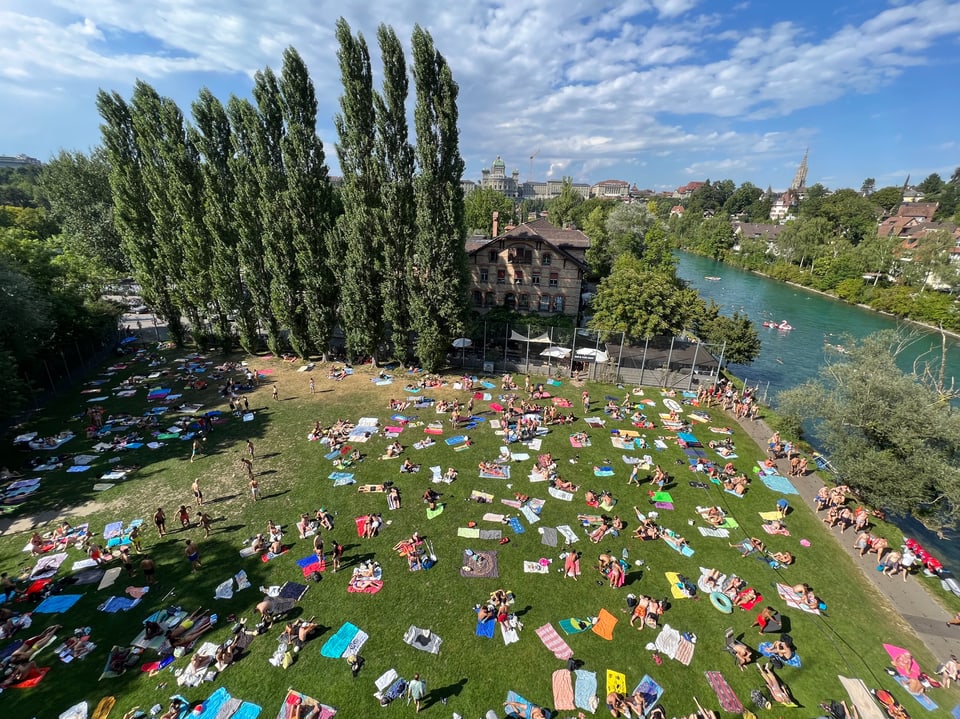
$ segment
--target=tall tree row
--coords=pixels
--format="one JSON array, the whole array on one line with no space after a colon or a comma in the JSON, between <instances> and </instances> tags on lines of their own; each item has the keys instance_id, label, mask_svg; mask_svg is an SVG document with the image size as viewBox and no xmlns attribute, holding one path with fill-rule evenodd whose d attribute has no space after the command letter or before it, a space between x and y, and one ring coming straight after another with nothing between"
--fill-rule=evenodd
<instances>
[{"instance_id":1,"label":"tall tree row","mask_svg":"<svg viewBox=\"0 0 960 719\"><path fill-rule=\"evenodd\" d=\"M375 91L369 47L341 18L336 29L343 93L335 123L343 181L340 193L331 185L322 142L316 131L317 98L304 61L294 49L285 50L280 75L267 68L254 75L253 102L232 96L226 107L205 88L193 104L190 125L174 102L139 81L129 104L116 93L99 92L98 100L117 231L146 298L169 324L174 341L184 341L183 315L197 343L211 333L225 352L233 346L235 330L245 350L256 350L262 333L274 354L289 346L300 356L327 351L336 325L343 327L350 357L380 356L391 339L394 355L405 360L413 353L424 368L439 368L452 341L461 331L467 284L464 209L460 180L463 169L458 140L457 85L428 33L416 27L413 37L416 145L409 143L406 111L409 87L403 49L393 29L383 26L377 31L383 66L382 92Z\"/></svg>"}]
</instances>

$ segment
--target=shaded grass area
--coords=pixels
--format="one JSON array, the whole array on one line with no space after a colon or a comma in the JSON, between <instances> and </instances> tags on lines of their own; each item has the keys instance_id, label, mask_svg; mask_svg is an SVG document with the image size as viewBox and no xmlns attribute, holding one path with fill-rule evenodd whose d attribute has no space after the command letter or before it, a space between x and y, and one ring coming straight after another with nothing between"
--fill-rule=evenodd
<instances>
[{"instance_id":1,"label":"shaded grass area","mask_svg":"<svg viewBox=\"0 0 960 719\"><path fill-rule=\"evenodd\" d=\"M763 681L753 666L741 673L723 647L724 628L732 626L754 649L760 638L750 626L756 612L720 615L707 600L674 600L662 621L699 639L690 667L666 659L659 667L646 647L657 631L630 629L624 609L627 592L661 598L671 594L664 572L676 571L696 580L701 565L740 575L788 618L804 667L779 671L808 716L822 700L845 697L835 675L857 676L893 692L910 712L922 711L882 670L889 662L882 641L907 647L930 673L936 662L859 573L812 512L798 504L788 518L791 537L763 535L758 512L773 510L778 497L755 479L745 498L688 485L695 478L675 442L651 454L673 477L674 511L660 510L660 523L687 536L696 554L685 558L661 542L640 542L629 537L636 524L631 507L649 510L648 486L627 487L630 468L609 441L610 428L630 423L608 422L603 430L582 423L551 429L542 446L556 457L562 477L582 485L572 504L548 497L545 484L526 480L534 461L513 463L511 480L478 479L477 462L495 459L502 442L490 426L489 402L477 401L475 410L488 420L468 432L475 445L456 453L442 441L423 451L410 447L425 436L421 427L408 427L399 437L407 456L424 466L418 474L399 474L399 460L378 460L389 441L379 436L356 447L367 456L354 470L358 484L395 482L403 494L403 509L388 512L384 494L359 494L354 486L334 488L323 446L305 439L314 423L374 416L389 425L388 399L404 397L403 386L414 379L400 373L391 386L375 386L364 368L340 383L327 379L327 367L320 365L312 373L319 392L310 394L308 374L277 360L250 358L251 367L273 370L249 397L256 420L244 423L234 418L215 426L199 459L189 463L190 442L172 440L160 449L123 452L123 460L143 467L129 479L102 494L89 491L110 454L86 474L48 473L38 494L19 510L26 514L82 504L95 534L109 521L142 518L148 526L157 505L166 508L170 535L160 540L150 526L143 547L158 563L158 584L131 613L103 615L95 609L106 597L142 580L122 578L109 590L79 587L84 596L66 615L40 616L27 637L51 623L92 627L97 650L84 660L66 666L48 651L37 658L54 668L37 689L5 691L1 700L9 717L53 716L81 698L119 697L115 714L165 701L177 688L170 670L149 678L137 671L97 682L111 645L132 641L144 617L173 601L188 610L210 607L222 618L205 639L220 641L229 635L228 613L247 617L251 626L259 586L304 580L295 560L311 553L311 540L298 540L294 525L299 515L324 506L335 513L336 530L324 534L345 544L345 569L312 585L294 615L316 616L323 630L285 671L267 663L282 628L276 626L252 643L249 655L210 683L182 691L192 702L207 697L218 684L274 716L289 686L339 708L342 716L367 716L378 710L372 680L393 666L405 677L419 671L429 683L431 713L476 716L501 705L510 688L539 704L552 707L551 672L565 665L543 646L533 629L565 618L594 616L604 607L620 619L610 643L589 632L565 638L585 668L598 673L601 709L606 668L626 673L629 689L648 673L666 688L663 703L669 716L694 710L693 696L707 707L718 707L702 672L720 669L745 705ZM547 499L540 522L519 535L504 527L509 544L456 537L457 528L480 519L486 511L516 513L499 502L516 491ZM497 587L513 591L525 629L516 645L474 636L476 620L472 607ZM582 500L585 488L610 490L619 501L615 511L628 522L627 532L593 545L576 523L577 512L593 512ZM367 664L354 680L345 661L322 658L319 646L347 620L371 635L362 653ZM579 531L583 574L577 582L561 578L561 550L543 545L536 527L569 524ZM268 563L238 557L243 540L265 528L268 518L286 526L290 552ZM67 419L89 406L79 394L52 408L30 428L46 434L68 427L81 434L63 449L77 454L94 443L82 438L83 422ZM810 584L829 606L826 616L818 617L787 609L774 590L774 582ZM751 558L742 559L727 543L749 536L760 536L771 550L792 551L798 563L778 572ZM196 529L178 530L174 512L181 503L192 507L191 483L199 477L214 525L209 539ZM392 545L416 531L432 541L440 561L431 570L411 573ZM700 524L696 505L718 504L739 521L729 540L701 537L690 521ZM461 477L452 485L438 485L446 511L429 521L419 496L429 484L429 465L458 467ZM351 566L369 557L383 564L385 587L376 595L346 593ZM466 548L499 552L499 579L461 578L461 558ZM592 567L600 550L619 556L626 548L631 563L624 589L610 589ZM0 568L11 573L33 562L21 550L29 535L0 537ZM401 641L410 624L431 629L444 639L438 656L416 651ZM263 501L252 501L241 459L246 439L254 441ZM215 586L242 568L254 586L225 601L213 600ZM358 539L353 517L379 511L389 523L375 539ZM747 472L763 452L736 430L737 466ZM148 406L142 389L135 398L105 401L106 412L140 413ZM184 400L226 410L212 386L204 391L184 390ZM203 570L192 574L182 550L188 537L201 543ZM444 437L456 434L446 416L429 409L406 411L424 422L445 421ZM549 575L524 574L521 563L542 558L553 560ZM587 384L597 407L606 394L622 400L623 389ZM552 391L571 400L579 416L581 387L566 383ZM572 431L586 431L592 446L575 450L567 439ZM466 501L474 488L495 494L493 506ZM652 417L665 410L658 390L646 389ZM468 396L449 387L420 393L438 399ZM938 690L933 697L947 708L957 703L957 693ZM594 477L592 467L609 459L615 476ZM108 388L130 373L146 374L141 364L111 376ZM704 443L716 437L704 425L694 425L695 435ZM733 425L719 410L712 410L715 425ZM162 383L180 393L184 382L171 378ZM648 439L672 432L645 430ZM73 549L65 568L80 554Z\"/></svg>"}]
</instances>

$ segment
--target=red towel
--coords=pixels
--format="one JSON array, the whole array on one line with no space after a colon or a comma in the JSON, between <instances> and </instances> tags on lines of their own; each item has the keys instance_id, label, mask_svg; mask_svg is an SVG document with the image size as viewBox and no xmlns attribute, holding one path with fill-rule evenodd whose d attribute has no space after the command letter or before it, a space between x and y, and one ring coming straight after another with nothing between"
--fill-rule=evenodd
<instances>
[{"instance_id":1,"label":"red towel","mask_svg":"<svg viewBox=\"0 0 960 719\"><path fill-rule=\"evenodd\" d=\"M546 647L560 660L566 660L574 656L574 652L556 631L551 624L548 623L535 630L537 635L540 637Z\"/></svg>"}]
</instances>

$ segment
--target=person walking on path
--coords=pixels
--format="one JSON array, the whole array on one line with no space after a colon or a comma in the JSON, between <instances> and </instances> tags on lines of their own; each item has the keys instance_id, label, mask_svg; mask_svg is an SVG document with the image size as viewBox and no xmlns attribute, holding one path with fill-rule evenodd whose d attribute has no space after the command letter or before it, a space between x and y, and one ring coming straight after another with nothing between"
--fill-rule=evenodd
<instances>
[{"instance_id":1,"label":"person walking on path","mask_svg":"<svg viewBox=\"0 0 960 719\"><path fill-rule=\"evenodd\" d=\"M159 537L164 537L166 533L165 523L166 519L165 513L162 507L158 507L153 518L154 523L158 531Z\"/></svg>"},{"instance_id":2,"label":"person walking on path","mask_svg":"<svg viewBox=\"0 0 960 719\"><path fill-rule=\"evenodd\" d=\"M408 704L411 699L414 703L417 713L419 713L422 707L422 702L427 694L426 682L421 679L419 673L415 673L412 680L408 683L407 690Z\"/></svg>"},{"instance_id":3,"label":"person walking on path","mask_svg":"<svg viewBox=\"0 0 960 719\"><path fill-rule=\"evenodd\" d=\"M191 565L193 571L196 571L203 566L200 561L200 550L197 544L190 539L187 539L184 553Z\"/></svg>"},{"instance_id":4,"label":"person walking on path","mask_svg":"<svg viewBox=\"0 0 960 719\"><path fill-rule=\"evenodd\" d=\"M199 477L193 481L192 486L192 491L194 495L197 507L203 506L203 494L199 482Z\"/></svg>"}]
</instances>

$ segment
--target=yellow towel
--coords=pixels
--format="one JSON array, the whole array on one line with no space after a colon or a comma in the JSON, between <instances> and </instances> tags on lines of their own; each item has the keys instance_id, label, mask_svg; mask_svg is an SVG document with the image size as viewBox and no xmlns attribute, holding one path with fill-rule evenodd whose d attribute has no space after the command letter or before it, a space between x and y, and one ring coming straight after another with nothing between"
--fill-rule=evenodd
<instances>
[{"instance_id":1,"label":"yellow towel","mask_svg":"<svg viewBox=\"0 0 960 719\"><path fill-rule=\"evenodd\" d=\"M607 694L614 692L625 694L627 693L627 687L625 674L608 669L606 673L606 680Z\"/></svg>"},{"instance_id":2,"label":"yellow towel","mask_svg":"<svg viewBox=\"0 0 960 719\"><path fill-rule=\"evenodd\" d=\"M689 598L678 586L680 579L680 575L675 572L666 572L665 575L670 585L671 595L676 599L684 599Z\"/></svg>"},{"instance_id":3,"label":"yellow towel","mask_svg":"<svg viewBox=\"0 0 960 719\"><path fill-rule=\"evenodd\" d=\"M759 514L763 520L767 520L767 521L780 519L781 517L780 513L775 510L773 511L763 512L759 512Z\"/></svg>"}]
</instances>

